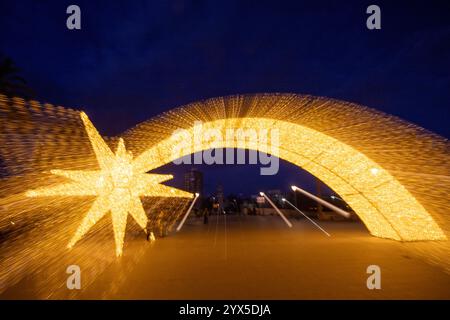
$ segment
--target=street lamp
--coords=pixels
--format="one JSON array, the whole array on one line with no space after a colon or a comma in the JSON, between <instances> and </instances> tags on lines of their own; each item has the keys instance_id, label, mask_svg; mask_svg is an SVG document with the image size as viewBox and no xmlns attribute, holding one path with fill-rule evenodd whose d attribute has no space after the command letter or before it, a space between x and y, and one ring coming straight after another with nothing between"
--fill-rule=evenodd
<instances>
[{"instance_id":1,"label":"street lamp","mask_svg":"<svg viewBox=\"0 0 450 320\"><path fill-rule=\"evenodd\" d=\"M329 237L330 237L330 234L327 232L315 222L300 210L289 201L287 199L283 198L282 197L282 201L288 204L293 208L300 213L306 218L323 232Z\"/></svg>"},{"instance_id":2,"label":"street lamp","mask_svg":"<svg viewBox=\"0 0 450 320\"><path fill-rule=\"evenodd\" d=\"M184 223L192 209L196 201L200 194L199 193L195 193L195 195L194 199L191 204L182 220L178 226L176 230L177 232L181 230L181 229L184 224Z\"/></svg>"},{"instance_id":3,"label":"street lamp","mask_svg":"<svg viewBox=\"0 0 450 320\"><path fill-rule=\"evenodd\" d=\"M327 207L346 218L350 218L350 213L347 212L322 199L300 188L296 186L291 186L291 188L294 192L297 191L305 195L314 200Z\"/></svg>"},{"instance_id":4,"label":"street lamp","mask_svg":"<svg viewBox=\"0 0 450 320\"><path fill-rule=\"evenodd\" d=\"M266 196L264 192L259 192L260 196L264 197L275 210L290 228L292 227L292 225L291 223L284 215L275 205L270 199L270 198Z\"/></svg>"}]
</instances>

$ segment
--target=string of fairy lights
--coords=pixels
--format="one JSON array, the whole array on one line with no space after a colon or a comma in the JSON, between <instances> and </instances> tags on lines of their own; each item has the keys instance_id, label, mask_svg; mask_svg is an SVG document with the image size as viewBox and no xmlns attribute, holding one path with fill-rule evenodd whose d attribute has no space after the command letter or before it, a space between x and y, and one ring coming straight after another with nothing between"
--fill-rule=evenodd
<instances>
[{"instance_id":1,"label":"string of fairy lights","mask_svg":"<svg viewBox=\"0 0 450 320\"><path fill-rule=\"evenodd\" d=\"M59 293L58 289L65 284L65 273L60 270L61 265L79 264L85 272L83 282L86 287L124 252L127 246L123 241L126 229L128 245L136 256L146 237L142 229L160 236L159 227L169 232L192 200L192 194L160 184L172 176L132 172L123 169L131 166L132 156L126 149L126 142L120 139L101 137L86 115L75 110L0 96L0 160L1 174L0 191L0 293L21 280L27 274L40 275L35 281L45 281L46 285L35 289L42 298L57 297ZM115 195L106 196L112 183L118 190ZM113 213L106 206L112 204L117 208ZM82 244L76 244L82 237ZM129 213L133 218L127 219ZM95 208L103 209L95 212Z\"/></svg>"},{"instance_id":2,"label":"string of fairy lights","mask_svg":"<svg viewBox=\"0 0 450 320\"><path fill-rule=\"evenodd\" d=\"M204 129L219 129L225 138L227 129L246 129L277 128L280 134L280 157L301 167L319 178L341 196L359 216L373 235L398 240L445 240L450 229L448 218L449 166L448 140L397 118L362 106L333 100L292 94L264 94L260 95L240 95L197 102L171 111L141 124L125 133L124 137L135 148L134 152L140 155L135 162L154 168L173 160L171 133L181 127L194 136L192 124L196 121L201 121ZM205 140L200 143L192 144L178 157L210 148L237 148L242 141L222 141L220 145L211 145L210 141ZM269 153L272 146L268 144L253 147ZM156 153L160 154L159 158L150 157ZM444 184L440 189L434 187Z\"/></svg>"},{"instance_id":3,"label":"string of fairy lights","mask_svg":"<svg viewBox=\"0 0 450 320\"><path fill-rule=\"evenodd\" d=\"M374 236L399 240L446 240L450 233L449 211L450 178L449 143L446 139L400 119L366 107L336 100L292 94L258 94L254 95L239 95L210 99L171 110L134 127L119 137L101 137L86 115L76 110L14 98L10 99L0 95L0 229L2 240L0 244L0 293L7 286L20 281L24 270L42 269L42 261L48 262L44 273L56 277L57 271L47 266L57 261L78 262L92 268L91 281L118 256L126 253L126 246L142 238L142 229L156 229L164 221L166 230L170 230L192 202L192 194L160 184L172 176L146 173L174 160L172 133L181 128L193 135L193 123L201 121L205 129L218 129L225 136L225 129L277 129L279 133L279 157L307 170L332 188L359 216ZM237 148L248 142L235 139L215 144L208 141L190 145L180 156L212 148ZM273 149L270 140L265 144L249 145L254 149L269 152ZM109 251L116 255L97 254Z\"/></svg>"}]
</instances>

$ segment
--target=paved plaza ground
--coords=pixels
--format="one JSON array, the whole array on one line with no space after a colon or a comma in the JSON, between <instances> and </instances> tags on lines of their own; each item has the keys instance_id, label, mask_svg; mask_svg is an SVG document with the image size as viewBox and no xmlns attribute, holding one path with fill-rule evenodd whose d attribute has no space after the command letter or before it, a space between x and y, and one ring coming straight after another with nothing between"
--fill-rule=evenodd
<instances>
[{"instance_id":1,"label":"paved plaza ground","mask_svg":"<svg viewBox=\"0 0 450 320\"><path fill-rule=\"evenodd\" d=\"M293 220L293 228L289 229L278 216L227 216L212 216L209 225L204 225L199 221L192 220L178 233L157 241L148 247L140 259L131 269L122 271L126 276L119 286L112 286L117 270L104 272L98 280L80 294L80 298L98 298L101 291L103 298L138 299L350 299L411 299L450 298L450 276L437 266L433 266L411 256L401 243L372 237L362 224L353 222L319 222L332 236L328 237L306 220ZM366 267L373 264L381 267L382 290L368 290L366 286Z\"/></svg>"},{"instance_id":2,"label":"paved plaza ground","mask_svg":"<svg viewBox=\"0 0 450 320\"><path fill-rule=\"evenodd\" d=\"M360 222L318 222L331 236L327 236L305 219L291 219L294 228L290 228L277 216L211 216L209 224L204 225L201 219L190 218L181 231L151 243L145 241L144 236L136 238L125 249L125 255L118 259L112 259L108 266L102 269L97 268L98 274L90 284L82 280L82 290L69 291L65 286L66 273L61 272L61 279L55 279L61 286L49 295L36 295L48 281L42 278L38 284L32 277L26 277L1 295L1 299L34 298L129 299L450 299L450 275L437 265L430 264L412 253L408 244L372 237ZM367 276L366 270L369 265L378 265L381 269L381 290L368 290L366 284ZM93 252L86 249L86 254L101 256L103 252ZM87 279L83 268L82 279Z\"/></svg>"}]
</instances>

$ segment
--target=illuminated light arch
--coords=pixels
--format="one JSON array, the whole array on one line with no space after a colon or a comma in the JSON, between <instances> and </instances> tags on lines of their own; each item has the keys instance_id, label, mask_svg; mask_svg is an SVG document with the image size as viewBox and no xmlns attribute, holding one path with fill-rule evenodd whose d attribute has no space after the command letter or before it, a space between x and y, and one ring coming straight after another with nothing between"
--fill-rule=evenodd
<instances>
[{"instance_id":1,"label":"illuminated light arch","mask_svg":"<svg viewBox=\"0 0 450 320\"><path fill-rule=\"evenodd\" d=\"M129 130L122 135L134 154L138 155L135 169L151 170L175 160L172 135L174 131L181 128L193 135L194 121L202 121L203 129L218 128L225 138L225 129L251 129L270 128L279 130L279 157L304 169L320 179L341 196L361 219L373 236L405 241L426 240L446 240L450 230L448 196L450 192L450 170L449 143L446 139L400 119L360 105L324 98L291 94L259 94L255 95L240 95L209 99L172 110L143 123ZM215 141L198 144L192 143L191 148L179 156L185 155L212 148L240 148L244 141L226 140L219 143ZM270 153L270 145L249 145L245 147Z\"/></svg>"}]
</instances>

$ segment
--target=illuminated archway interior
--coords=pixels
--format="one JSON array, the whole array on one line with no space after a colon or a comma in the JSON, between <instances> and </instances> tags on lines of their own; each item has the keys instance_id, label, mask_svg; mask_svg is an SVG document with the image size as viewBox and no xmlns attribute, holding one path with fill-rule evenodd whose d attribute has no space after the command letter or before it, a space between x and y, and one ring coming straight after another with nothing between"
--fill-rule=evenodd
<instances>
[{"instance_id":1,"label":"illuminated archway interior","mask_svg":"<svg viewBox=\"0 0 450 320\"><path fill-rule=\"evenodd\" d=\"M320 179L338 193L352 208L365 224L372 235L380 237L401 240L430 240L443 239L445 235L422 205L391 175L378 164L353 148L327 135L303 126L279 120L259 118L239 118L237 119L224 119L203 123L203 130L220 128L222 135L226 138L226 130L235 129L253 129L257 130L271 128L279 131L279 157L304 169ZM248 149L271 153L272 147L270 138L266 143L252 145L250 140L237 137L231 140L218 141L213 138L200 144L194 142L194 127L187 129L191 136L190 142L177 156L183 156L212 148L236 148L244 146ZM177 158L173 153L173 147L176 137L171 137L160 142L140 155L137 160L137 170L157 168Z\"/></svg>"},{"instance_id":2,"label":"illuminated archway interior","mask_svg":"<svg viewBox=\"0 0 450 320\"><path fill-rule=\"evenodd\" d=\"M427 240L443 240L447 238L445 229L435 221L437 216L447 229L448 221L440 214L447 205L445 198L437 199L433 194L433 188L428 188L429 195L423 192L439 172L448 174L448 162L436 161L438 157L448 159L447 148L449 143L440 137L399 119L368 108L335 100L295 95L252 95L210 99L173 110L139 125L125 133L123 137L140 154L136 162L139 170L151 170L185 155L213 148L243 148L272 153L270 139L267 144L252 144L244 138L225 139L218 141L213 137L209 140L195 141L195 121L201 121L202 130L218 129L223 137L227 136L226 131L232 129L236 131L250 129L258 130L276 129L279 134L279 157L304 169L320 179L340 195L351 207L374 236L404 241ZM174 156L173 145L179 141L174 140L173 131L181 128L188 134L186 147ZM425 154L417 148L429 149L429 144L434 144L433 153ZM416 176L432 172L420 181Z\"/></svg>"},{"instance_id":3,"label":"illuminated archway interior","mask_svg":"<svg viewBox=\"0 0 450 320\"><path fill-rule=\"evenodd\" d=\"M250 143L244 138L235 137L231 139L194 141L196 123L200 120L203 130L216 129L223 137L227 137L226 130L276 130L278 134L278 156L304 169L320 179L342 197L362 220L371 234L378 237L407 241L422 240L446 240L450 233L450 226L448 196L450 192L450 161L448 140L396 117L359 105L330 99L292 94L258 94L254 95L239 95L209 99L171 110L140 124L121 135L125 149L133 153L133 172L145 173L164 165L182 156L213 148L243 148L257 150L273 154L271 139L266 144ZM98 170L98 165L78 111L74 110L15 99L10 101L2 96L0 107L4 110L3 143L0 150L8 168L19 175L28 174L39 179L29 179L34 185L28 185L28 189L56 185L62 181L52 177L38 175L49 170ZM184 129L186 146L177 154L173 153L174 131ZM111 150L116 150L118 138L104 138ZM16 178L15 186L18 191L23 189L23 182ZM15 189L11 178L4 188ZM30 149L30 142L35 146Z\"/></svg>"}]
</instances>

